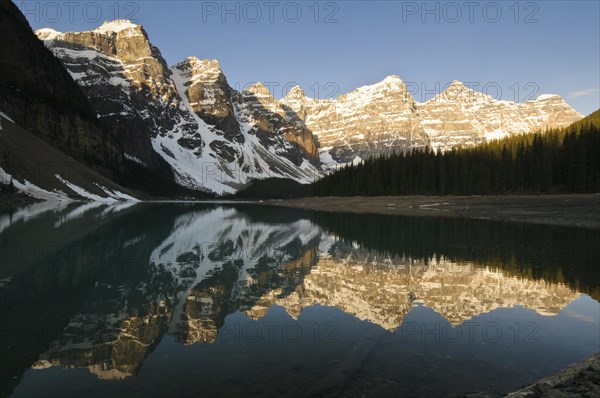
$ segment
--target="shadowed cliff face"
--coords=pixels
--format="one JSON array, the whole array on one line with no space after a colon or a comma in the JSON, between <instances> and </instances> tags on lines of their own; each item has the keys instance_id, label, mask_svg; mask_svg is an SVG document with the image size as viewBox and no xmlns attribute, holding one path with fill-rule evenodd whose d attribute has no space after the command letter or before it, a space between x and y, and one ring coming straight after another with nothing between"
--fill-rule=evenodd
<instances>
[{"instance_id":1,"label":"shadowed cliff face","mask_svg":"<svg viewBox=\"0 0 600 398\"><path fill-rule=\"evenodd\" d=\"M61 64L44 46L35 36L24 17L15 5L10 0L0 0L0 30L5 33L0 43L0 109L17 123L74 158L109 176L116 176L122 169L122 154L114 136L102 129L96 118L96 113L81 90Z\"/></svg>"},{"instance_id":2,"label":"shadowed cliff face","mask_svg":"<svg viewBox=\"0 0 600 398\"><path fill-rule=\"evenodd\" d=\"M284 107L279 101L275 99L264 85L258 83L245 90L237 100L243 120L250 122L255 126L251 133L257 135L263 141L265 146L272 146L268 139L273 136L273 132L277 132L282 135L283 139L300 149L299 153L289 152L284 155L299 166L305 157L315 165L319 164L319 158L316 141L311 132L293 111Z\"/></svg>"},{"instance_id":3,"label":"shadowed cliff face","mask_svg":"<svg viewBox=\"0 0 600 398\"><path fill-rule=\"evenodd\" d=\"M142 26L108 23L93 31L60 34L47 30L37 31L38 35L62 62L86 95L99 117L99 121L120 143L129 167L136 168L168 182L175 183L176 177L167 161L157 153L153 142L158 137L172 136L174 140L191 149L195 157L200 156L205 145L191 116L180 109L180 101L174 85L169 78L170 72L158 49L152 46ZM137 184L131 176L130 184Z\"/></svg>"},{"instance_id":4,"label":"shadowed cliff face","mask_svg":"<svg viewBox=\"0 0 600 398\"><path fill-rule=\"evenodd\" d=\"M286 112L279 102L275 99L264 85L257 83L241 93L230 87L216 60L200 60L195 57L190 57L173 67L173 71L181 77L185 91L191 110L208 124L216 128L215 133L221 135L231 143L222 144L227 148L226 152L219 148L220 154L237 159L243 167L251 159L244 159L244 151L240 144L245 144L249 135L256 136L263 148L274 148L279 156L284 157L300 167L304 159L308 159L315 166L319 165L318 150L312 133L293 112Z\"/></svg>"},{"instance_id":5,"label":"shadowed cliff face","mask_svg":"<svg viewBox=\"0 0 600 398\"><path fill-rule=\"evenodd\" d=\"M261 322L275 308L281 308L297 323L306 311L332 308L393 335L416 308L430 308L454 328L496 310L529 309L538 316L553 318L585 292L597 296L597 287L585 272L599 259L588 250L598 239L598 233L465 220L371 217L368 223L359 215L322 214L275 208L246 206L228 207L204 205L90 205L64 204L61 209L38 204L11 214L0 214L0 247L4 252L0 266L0 288L4 341L2 357L19 359L6 362L2 372L7 382L26 368L43 369L58 365L68 368L86 368L100 379L124 380L138 373L143 363L167 335L179 344L215 344L229 317L243 315L248 322ZM36 327L48 324L32 345L27 336L15 335L13 327ZM387 231L391 226L398 232L395 236Z\"/></svg>"}]
</instances>

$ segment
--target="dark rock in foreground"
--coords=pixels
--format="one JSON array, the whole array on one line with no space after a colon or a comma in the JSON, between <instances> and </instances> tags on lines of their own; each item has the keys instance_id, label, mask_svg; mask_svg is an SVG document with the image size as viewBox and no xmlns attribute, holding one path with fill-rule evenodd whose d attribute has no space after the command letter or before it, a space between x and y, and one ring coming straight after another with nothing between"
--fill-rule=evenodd
<instances>
[{"instance_id":1,"label":"dark rock in foreground","mask_svg":"<svg viewBox=\"0 0 600 398\"><path fill-rule=\"evenodd\" d=\"M600 397L600 352L590 358L578 363L572 365L551 376L544 378L539 381L520 390L506 395L507 398L515 398L550 397L554 398L573 397Z\"/></svg>"}]
</instances>

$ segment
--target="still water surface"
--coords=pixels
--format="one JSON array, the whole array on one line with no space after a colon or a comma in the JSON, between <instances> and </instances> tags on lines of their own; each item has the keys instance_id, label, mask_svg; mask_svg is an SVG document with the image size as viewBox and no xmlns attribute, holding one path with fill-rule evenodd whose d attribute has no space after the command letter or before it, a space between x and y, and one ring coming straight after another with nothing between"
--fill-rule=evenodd
<instances>
[{"instance_id":1,"label":"still water surface","mask_svg":"<svg viewBox=\"0 0 600 398\"><path fill-rule=\"evenodd\" d=\"M455 396L484 390L499 395L520 387L600 351L599 232L583 230L434 217L404 217L312 212L263 206L204 204L141 204L135 205L71 204L56 208L41 204L0 214L0 365L2 396L26 397L35 396L229 396Z\"/></svg>"}]
</instances>

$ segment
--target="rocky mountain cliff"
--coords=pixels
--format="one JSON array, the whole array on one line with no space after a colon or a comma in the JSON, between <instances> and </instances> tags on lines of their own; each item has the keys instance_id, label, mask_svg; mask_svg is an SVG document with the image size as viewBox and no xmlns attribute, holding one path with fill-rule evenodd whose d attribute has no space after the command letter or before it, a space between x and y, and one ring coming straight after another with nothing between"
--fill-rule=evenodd
<instances>
[{"instance_id":1,"label":"rocky mountain cliff","mask_svg":"<svg viewBox=\"0 0 600 398\"><path fill-rule=\"evenodd\" d=\"M105 23L96 29L86 32L61 33L48 29L37 30L37 35L62 62L73 78L87 95L102 123L115 134L123 148L125 157L143 167L159 172L166 161L179 185L196 190L207 190L219 193L232 192L255 179L277 176L308 182L320 176L318 155L312 134L301 122L280 114L264 102L269 100L252 91L241 93L231 89L216 61L202 61L191 57L169 69L158 48L153 46L143 28L123 19Z\"/></svg>"},{"instance_id":2,"label":"rocky mountain cliff","mask_svg":"<svg viewBox=\"0 0 600 398\"><path fill-rule=\"evenodd\" d=\"M543 131L547 129L565 127L584 117L574 110L559 95L541 95L537 99L521 103L496 100L491 96L477 92L465 86L462 82L454 81L446 90L428 101L416 107L425 132L431 141L431 146L436 149L446 150L458 145L474 145L489 140L498 139L512 135L530 132Z\"/></svg>"},{"instance_id":3,"label":"rocky mountain cliff","mask_svg":"<svg viewBox=\"0 0 600 398\"><path fill-rule=\"evenodd\" d=\"M20 10L10 0L0 0L0 30L6 33L0 41L0 111L9 116L15 123L28 130L73 158L108 176L114 177L121 171L123 155L114 136L103 129L96 119L95 111L86 97L61 64L44 46L36 37Z\"/></svg>"},{"instance_id":4,"label":"rocky mountain cliff","mask_svg":"<svg viewBox=\"0 0 600 398\"><path fill-rule=\"evenodd\" d=\"M376 154L404 151L413 148L425 147L429 142L416 112L416 103L399 77L391 76L372 86L365 86L332 100L319 100L307 98L299 87L294 87L282 101L285 106L303 117L301 118L317 137L320 147L322 160L326 163L346 163L367 158Z\"/></svg>"},{"instance_id":5,"label":"rocky mountain cliff","mask_svg":"<svg viewBox=\"0 0 600 398\"><path fill-rule=\"evenodd\" d=\"M112 23L107 23L92 31L61 34L52 30L46 29L35 32L62 62L72 77L87 95L102 124L116 136L123 149L125 158L165 179L176 178L181 182L186 179L184 175L173 176L168 161L176 156L164 143L159 142L162 137L175 148L190 152L189 156L196 157L201 155L204 144L194 119L183 107L175 86L169 77L171 72L157 49L150 44L146 34L141 27L124 21L117 21Z\"/></svg>"},{"instance_id":6,"label":"rocky mountain cliff","mask_svg":"<svg viewBox=\"0 0 600 398\"><path fill-rule=\"evenodd\" d=\"M444 91L424 104L416 102L399 76L389 76L379 83L362 87L334 99L319 100L306 97L300 87L296 87L281 101L283 105L294 111L314 133L319 143L321 160L331 166L357 161L376 154L396 152L429 146L436 150L446 150L459 145L475 145L488 140L497 139L514 134L526 133L567 126L583 117L557 95L543 95L534 100L523 103L496 100L492 97L467 88L462 82L455 81Z\"/></svg>"}]
</instances>

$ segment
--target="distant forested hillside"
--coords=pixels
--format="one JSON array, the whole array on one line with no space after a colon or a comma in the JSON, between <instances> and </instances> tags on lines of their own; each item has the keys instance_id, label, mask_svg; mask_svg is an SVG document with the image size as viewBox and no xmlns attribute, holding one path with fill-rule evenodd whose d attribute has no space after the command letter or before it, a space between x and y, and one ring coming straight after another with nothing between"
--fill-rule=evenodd
<instances>
[{"instance_id":1,"label":"distant forested hillside","mask_svg":"<svg viewBox=\"0 0 600 398\"><path fill-rule=\"evenodd\" d=\"M600 109L580 121L566 128L543 133L519 135L468 148L458 148L442 153L434 153L431 149L417 150L407 153L382 156L370 159L361 164L348 166L329 175L311 185L311 195L316 196L447 195L566 192L584 193L600 192Z\"/></svg>"}]
</instances>

